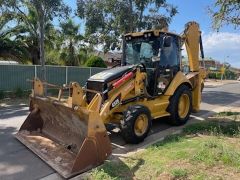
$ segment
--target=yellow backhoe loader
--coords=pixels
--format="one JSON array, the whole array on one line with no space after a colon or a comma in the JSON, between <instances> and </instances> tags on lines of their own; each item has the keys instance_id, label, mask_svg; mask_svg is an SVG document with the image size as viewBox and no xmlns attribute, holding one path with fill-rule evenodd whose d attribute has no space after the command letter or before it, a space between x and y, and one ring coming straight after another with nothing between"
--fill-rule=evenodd
<instances>
[{"instance_id":1,"label":"yellow backhoe loader","mask_svg":"<svg viewBox=\"0 0 240 180\"><path fill-rule=\"evenodd\" d=\"M192 111L199 111L201 96L201 91L204 75L204 71L199 66L199 51L203 54L201 36L199 25L195 22L190 22L186 24L183 34L179 35L165 31L155 30L126 34L123 39L123 57L121 66L106 70L91 77L87 80L85 87L81 87L78 83L73 82L68 86L59 87L59 92L58 97L54 97L46 96L44 87L48 85L46 82L42 82L38 79L34 79L33 84L33 91L30 97L30 110L31 112L16 135L16 138L34 152L60 174L66 178L70 177L88 170L103 163L111 153L111 144L106 127L107 124L114 124L119 127L123 138L128 143L141 143L146 137L151 127L152 121L161 117L166 117L171 125L182 125L186 123ZM187 73L183 73L181 67L181 48L185 44L188 56L190 71Z\"/></svg>"}]
</instances>

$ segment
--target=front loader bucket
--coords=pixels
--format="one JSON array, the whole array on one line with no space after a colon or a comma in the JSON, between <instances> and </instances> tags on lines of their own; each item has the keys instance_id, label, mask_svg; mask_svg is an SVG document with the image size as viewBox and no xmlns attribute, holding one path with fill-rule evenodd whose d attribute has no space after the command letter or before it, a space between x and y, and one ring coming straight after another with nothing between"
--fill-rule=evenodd
<instances>
[{"instance_id":1,"label":"front loader bucket","mask_svg":"<svg viewBox=\"0 0 240 180\"><path fill-rule=\"evenodd\" d=\"M43 160L64 177L68 178L102 164L107 157L111 154L111 144L104 125L99 116L99 113L93 112L83 109L74 110L60 102L52 100L48 98L38 97L32 97L31 102L33 107L31 112L16 135L16 138L20 141L35 153Z\"/></svg>"}]
</instances>

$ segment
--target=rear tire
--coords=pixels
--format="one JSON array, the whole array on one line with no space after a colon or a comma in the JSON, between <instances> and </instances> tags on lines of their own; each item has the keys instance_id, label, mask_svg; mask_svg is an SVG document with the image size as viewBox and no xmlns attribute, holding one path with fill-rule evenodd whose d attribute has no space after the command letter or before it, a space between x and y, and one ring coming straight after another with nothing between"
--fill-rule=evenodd
<instances>
[{"instance_id":1,"label":"rear tire","mask_svg":"<svg viewBox=\"0 0 240 180\"><path fill-rule=\"evenodd\" d=\"M121 134L124 140L128 143L136 144L142 142L147 136L149 132L151 125L151 117L149 109L144 106L140 105L136 105L132 106L129 106L127 110L124 112L124 116L123 119L120 124L121 132Z\"/></svg>"},{"instance_id":2,"label":"rear tire","mask_svg":"<svg viewBox=\"0 0 240 180\"><path fill-rule=\"evenodd\" d=\"M175 92L173 96L170 99L170 103L168 107L168 111L170 114L169 120L168 122L172 125L174 125L179 126L184 124L188 121L192 108L192 95L190 90L188 86L184 85L181 85Z\"/></svg>"}]
</instances>

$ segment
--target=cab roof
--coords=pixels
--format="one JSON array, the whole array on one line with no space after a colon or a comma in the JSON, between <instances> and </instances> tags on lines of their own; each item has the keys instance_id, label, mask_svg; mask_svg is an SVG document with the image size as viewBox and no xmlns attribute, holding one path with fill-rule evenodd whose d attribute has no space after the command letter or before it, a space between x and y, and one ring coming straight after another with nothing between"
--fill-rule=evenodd
<instances>
[{"instance_id":1,"label":"cab roof","mask_svg":"<svg viewBox=\"0 0 240 180\"><path fill-rule=\"evenodd\" d=\"M142 32L138 32L130 33L125 34L125 37L129 36L136 37L140 37L145 35L143 34L150 33L155 34L153 35L158 37L160 34L165 34L177 36L181 38L181 35L174 33L162 30L146 30Z\"/></svg>"}]
</instances>

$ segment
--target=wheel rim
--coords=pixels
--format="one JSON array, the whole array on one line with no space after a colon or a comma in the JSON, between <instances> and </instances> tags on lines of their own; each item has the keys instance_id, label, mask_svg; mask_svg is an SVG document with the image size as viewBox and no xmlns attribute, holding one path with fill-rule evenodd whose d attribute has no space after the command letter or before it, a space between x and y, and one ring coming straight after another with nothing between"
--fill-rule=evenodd
<instances>
[{"instance_id":1,"label":"wheel rim","mask_svg":"<svg viewBox=\"0 0 240 180\"><path fill-rule=\"evenodd\" d=\"M180 97L178 105L178 113L180 117L181 118L185 118L187 115L189 111L190 104L190 100L188 95L186 94L182 94Z\"/></svg>"},{"instance_id":2,"label":"wheel rim","mask_svg":"<svg viewBox=\"0 0 240 180\"><path fill-rule=\"evenodd\" d=\"M148 125L148 118L146 114L142 114L140 115L139 115L135 122L134 129L134 131L137 136L141 136L146 132Z\"/></svg>"}]
</instances>

